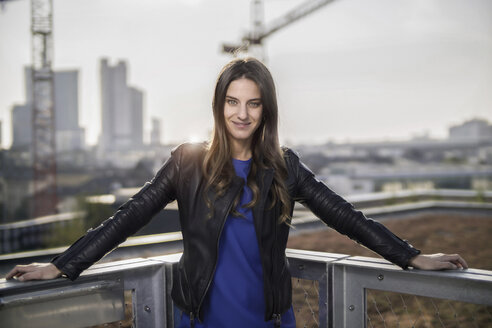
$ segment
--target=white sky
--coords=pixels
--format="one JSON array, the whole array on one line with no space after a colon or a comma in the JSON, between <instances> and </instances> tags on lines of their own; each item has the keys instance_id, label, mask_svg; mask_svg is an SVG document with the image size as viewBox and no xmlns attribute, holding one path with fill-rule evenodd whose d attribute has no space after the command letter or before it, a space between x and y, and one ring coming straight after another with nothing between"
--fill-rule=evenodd
<instances>
[{"instance_id":1,"label":"white sky","mask_svg":"<svg viewBox=\"0 0 492 328\"><path fill-rule=\"evenodd\" d=\"M485 118L492 122L492 0L336 0L317 12L276 33L267 40L268 64L276 80L279 98L282 141L293 143L316 143L326 141L353 141L407 138L425 132L435 137L445 137L450 126L475 117ZM148 133L151 117L162 118L163 142L205 139L212 126L211 100L214 83L219 70L230 58L220 53L221 42L236 42L249 27L249 0L184 0L180 1L134 0L54 0L54 70L79 69L80 124L86 128L88 144L95 144L100 132L99 59L107 56L112 62L123 58L129 65L129 83L145 91L145 127ZM8 147L11 142L11 105L24 102L23 66L30 64L30 6L28 0L18 0L7 3L0 15L0 116L3 146ZM279 0L265 0L266 23L303 1Z\"/></svg>"}]
</instances>

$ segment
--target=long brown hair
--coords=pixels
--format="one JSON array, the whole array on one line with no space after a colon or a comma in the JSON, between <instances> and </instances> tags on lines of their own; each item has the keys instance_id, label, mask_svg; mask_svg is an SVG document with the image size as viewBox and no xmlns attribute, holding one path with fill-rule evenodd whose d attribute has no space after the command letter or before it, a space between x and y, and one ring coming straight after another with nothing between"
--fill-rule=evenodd
<instances>
[{"instance_id":1,"label":"long brown hair","mask_svg":"<svg viewBox=\"0 0 492 328\"><path fill-rule=\"evenodd\" d=\"M242 58L232 60L221 70L216 83L213 101L214 128L212 139L208 146L208 150L203 163L203 172L206 179L206 191L213 187L215 194L215 198L219 197L225 193L235 175L232 163L232 153L228 138L228 134L224 117L224 109L226 93L231 82L241 78L249 79L256 83L261 93L262 111L262 120L252 139L252 161L247 183L253 194L252 200L245 207L250 208L255 206L259 197L259 190L256 178L257 172L261 169L274 168L274 178L270 192L272 199L271 208L279 201L281 206L280 222L290 223L291 202L284 181L287 176L287 171L278 139L278 110L275 86L272 76L266 66L256 59L252 58ZM213 200L205 198L209 208L213 211ZM237 214L236 207L240 198L236 198L233 207L233 214Z\"/></svg>"}]
</instances>

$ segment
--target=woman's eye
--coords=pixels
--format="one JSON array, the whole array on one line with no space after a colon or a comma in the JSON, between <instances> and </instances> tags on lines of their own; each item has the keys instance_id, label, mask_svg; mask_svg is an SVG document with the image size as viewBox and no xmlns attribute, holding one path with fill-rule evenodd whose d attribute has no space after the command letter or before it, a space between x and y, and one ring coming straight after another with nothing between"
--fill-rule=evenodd
<instances>
[{"instance_id":1,"label":"woman's eye","mask_svg":"<svg viewBox=\"0 0 492 328\"><path fill-rule=\"evenodd\" d=\"M250 105L250 107L256 108L260 106L262 104L259 102L252 102L248 104Z\"/></svg>"},{"instance_id":2,"label":"woman's eye","mask_svg":"<svg viewBox=\"0 0 492 328\"><path fill-rule=\"evenodd\" d=\"M237 101L232 99L228 99L227 102L229 105L236 105L237 103Z\"/></svg>"}]
</instances>

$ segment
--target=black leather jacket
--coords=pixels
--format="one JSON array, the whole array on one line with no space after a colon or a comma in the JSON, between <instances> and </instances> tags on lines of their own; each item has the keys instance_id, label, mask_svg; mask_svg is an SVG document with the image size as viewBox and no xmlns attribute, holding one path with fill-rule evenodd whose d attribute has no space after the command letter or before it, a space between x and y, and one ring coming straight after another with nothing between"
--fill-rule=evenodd
<instances>
[{"instance_id":1,"label":"black leather jacket","mask_svg":"<svg viewBox=\"0 0 492 328\"><path fill-rule=\"evenodd\" d=\"M83 271L143 226L168 203L177 199L183 237L184 253L173 274L172 298L177 305L192 317L203 318L202 305L212 280L217 262L218 244L225 221L235 198L243 187L243 178L234 179L227 193L216 200L213 217L206 219L206 215L209 211L203 197L204 183L201 168L205 151L203 144L183 144L175 149L170 157L151 181L146 183L141 190L120 207L114 215L96 228L90 230L67 250L51 262L73 281ZM292 200L292 208L295 201L301 202L328 225L378 253L388 260L406 269L410 259L420 252L396 236L379 223L367 218L316 178L292 150L284 148L284 156L288 170L287 188ZM253 209L255 229L257 233L263 271L265 308L265 320L273 319L291 307L291 279L285 254L289 228L286 224L278 224L280 205L270 208L270 189L274 173L270 168L259 172L257 178L260 194L257 204Z\"/></svg>"}]
</instances>

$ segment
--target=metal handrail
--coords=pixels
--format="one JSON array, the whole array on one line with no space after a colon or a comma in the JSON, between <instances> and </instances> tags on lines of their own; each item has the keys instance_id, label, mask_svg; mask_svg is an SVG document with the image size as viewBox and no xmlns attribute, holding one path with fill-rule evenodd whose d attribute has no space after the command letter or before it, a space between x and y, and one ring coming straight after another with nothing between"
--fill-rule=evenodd
<instances>
[{"instance_id":1,"label":"metal handrail","mask_svg":"<svg viewBox=\"0 0 492 328\"><path fill-rule=\"evenodd\" d=\"M365 301L366 289L372 289L454 300L492 306L492 271L472 269L465 270L441 271L404 270L382 259L300 250L289 249L286 251L291 273L294 278L316 281L318 285L318 299L319 309L317 321L320 327L366 327ZM48 294L50 300L62 299L67 308L59 311L61 321L63 314L64 326L80 327L76 321L67 326L67 318L76 317L94 316L94 307L73 307L72 302L76 302L80 290L85 293L100 293L108 289L113 289L117 292L105 296L114 298L112 302L122 303L123 290L132 292L133 320L135 327L174 327L174 305L170 297L172 282L172 268L179 260L181 253L144 259L140 258L115 262L96 264L85 272L74 282L62 278L53 280L22 283L0 279L0 322L9 322L9 315L15 314L16 326L23 327L22 321L26 321L32 328L32 315L43 316L37 312L36 303L45 303L46 299L39 295ZM106 316L101 312L99 324L107 323L108 318L114 319L115 313ZM31 306L29 311L12 311L21 308L27 305ZM56 316L50 316L49 320L56 320ZM28 303L24 302L22 298L29 298Z\"/></svg>"},{"instance_id":2,"label":"metal handrail","mask_svg":"<svg viewBox=\"0 0 492 328\"><path fill-rule=\"evenodd\" d=\"M1 308L17 306L23 306L28 304L45 302L60 298L60 296L69 298L82 296L83 295L92 294L101 290L110 290L120 286L115 282L104 281L96 284L92 283L78 285L71 289L63 288L55 288L45 291L37 291L18 294L3 297L0 304Z\"/></svg>"}]
</instances>

